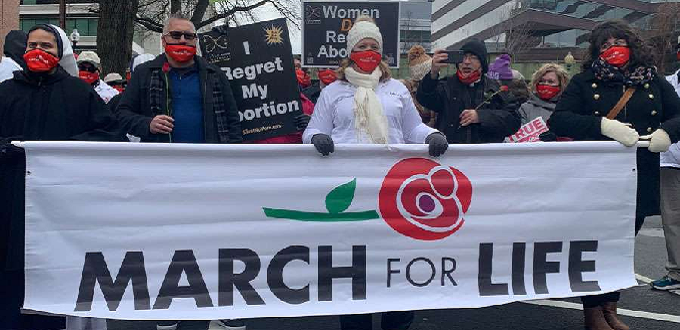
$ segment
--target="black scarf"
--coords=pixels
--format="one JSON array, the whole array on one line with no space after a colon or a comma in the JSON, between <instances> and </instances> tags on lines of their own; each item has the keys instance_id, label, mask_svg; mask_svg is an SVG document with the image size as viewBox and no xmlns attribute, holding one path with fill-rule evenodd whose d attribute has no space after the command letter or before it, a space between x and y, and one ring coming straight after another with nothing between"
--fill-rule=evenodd
<instances>
[{"instance_id":1,"label":"black scarf","mask_svg":"<svg viewBox=\"0 0 680 330\"><path fill-rule=\"evenodd\" d=\"M657 74L656 67L637 66L633 71L623 71L619 68L608 63L600 57L594 60L591 67L596 77L603 82L620 82L629 87L640 86L650 82L655 78Z\"/></svg>"}]
</instances>

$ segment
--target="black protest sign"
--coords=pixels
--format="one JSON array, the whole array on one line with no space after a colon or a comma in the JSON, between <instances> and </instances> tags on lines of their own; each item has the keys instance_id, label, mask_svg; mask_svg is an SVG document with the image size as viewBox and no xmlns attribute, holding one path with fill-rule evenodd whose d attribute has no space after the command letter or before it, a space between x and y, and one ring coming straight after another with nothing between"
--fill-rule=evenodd
<instances>
[{"instance_id":1,"label":"black protest sign","mask_svg":"<svg viewBox=\"0 0 680 330\"><path fill-rule=\"evenodd\" d=\"M350 2L344 1L338 2L303 1L303 16L302 33L303 37L302 50L303 65L307 67L334 67L339 66L342 59L350 57L346 49L346 37L348 32L357 18L363 16L368 16L374 19L381 32L383 39L383 55L390 67L398 68L399 62L399 16L400 2L384 2L372 1Z\"/></svg>"},{"instance_id":2,"label":"black protest sign","mask_svg":"<svg viewBox=\"0 0 680 330\"><path fill-rule=\"evenodd\" d=\"M209 62L220 67L229 80L239 111L244 140L251 141L289 134L296 132L295 117L303 113L297 84L288 30L285 19L274 20L200 34L200 43L204 58Z\"/></svg>"}]
</instances>

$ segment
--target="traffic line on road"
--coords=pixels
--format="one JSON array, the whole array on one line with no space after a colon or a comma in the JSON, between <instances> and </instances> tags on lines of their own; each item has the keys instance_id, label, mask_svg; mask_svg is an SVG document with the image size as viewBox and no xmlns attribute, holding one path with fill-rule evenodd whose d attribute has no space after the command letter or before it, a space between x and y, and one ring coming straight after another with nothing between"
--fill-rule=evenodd
<instances>
[{"instance_id":1,"label":"traffic line on road","mask_svg":"<svg viewBox=\"0 0 680 330\"><path fill-rule=\"evenodd\" d=\"M676 323L680 323L680 316L676 315L652 313L650 312L629 310L627 309L618 308L618 314L620 315L632 317L649 319L659 321L663 321ZM574 303L562 301L550 300L535 300L533 301L524 301L523 303L534 305L569 309L580 310L584 310L581 304Z\"/></svg>"}]
</instances>

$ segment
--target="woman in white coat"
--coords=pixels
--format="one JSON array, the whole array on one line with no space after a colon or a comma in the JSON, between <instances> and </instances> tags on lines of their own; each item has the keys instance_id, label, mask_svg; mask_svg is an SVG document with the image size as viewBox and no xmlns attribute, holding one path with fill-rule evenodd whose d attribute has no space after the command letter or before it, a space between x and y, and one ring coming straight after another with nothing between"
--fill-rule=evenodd
<instances>
[{"instance_id":1,"label":"woman in white coat","mask_svg":"<svg viewBox=\"0 0 680 330\"><path fill-rule=\"evenodd\" d=\"M363 17L357 20L347 36L347 50L350 58L344 60L338 71L338 80L328 86L322 91L309 124L303 135L303 143L312 143L321 154L326 156L334 151L334 143L349 144L400 144L409 143L420 144L425 143L429 144L429 155L435 157L442 155L448 147L445 136L438 131L423 124L409 92L401 82L392 78L388 65L382 61L382 35L372 19Z\"/></svg>"},{"instance_id":2,"label":"woman in white coat","mask_svg":"<svg viewBox=\"0 0 680 330\"><path fill-rule=\"evenodd\" d=\"M442 155L448 147L446 137L435 129L429 127L423 123L409 92L399 80L392 79L388 65L382 61L382 35L372 19L362 17L357 20L347 36L347 47L349 58L344 60L338 71L338 80L332 83L322 90L308 126L303 135L303 143L312 143L321 154L326 156L334 151L334 143L349 144L382 144L425 143L429 144L429 153L433 158ZM382 318L382 328L386 330L407 330L415 317L412 311L383 313ZM341 330L360 330L371 329L371 314L340 315Z\"/></svg>"}]
</instances>

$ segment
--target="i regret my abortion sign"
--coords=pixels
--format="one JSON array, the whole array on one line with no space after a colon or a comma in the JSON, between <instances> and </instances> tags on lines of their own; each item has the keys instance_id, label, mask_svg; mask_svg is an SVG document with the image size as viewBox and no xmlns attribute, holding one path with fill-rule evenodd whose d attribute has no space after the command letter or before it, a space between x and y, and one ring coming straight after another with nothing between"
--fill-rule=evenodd
<instances>
[{"instance_id":1,"label":"i regret my abortion sign","mask_svg":"<svg viewBox=\"0 0 680 330\"><path fill-rule=\"evenodd\" d=\"M249 141L264 139L296 132L294 118L303 112L296 80L289 36L285 18L237 27L229 28L226 34L215 30L201 35L201 45L204 56L210 63L219 66L230 82L233 93L237 103L244 140Z\"/></svg>"}]
</instances>

